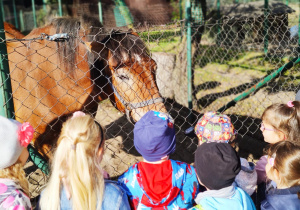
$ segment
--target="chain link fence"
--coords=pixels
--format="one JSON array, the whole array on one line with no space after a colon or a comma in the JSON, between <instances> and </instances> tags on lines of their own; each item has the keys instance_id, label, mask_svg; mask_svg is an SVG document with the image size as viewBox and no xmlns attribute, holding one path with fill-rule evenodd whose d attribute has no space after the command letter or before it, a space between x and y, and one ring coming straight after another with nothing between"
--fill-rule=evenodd
<instances>
[{"instance_id":1,"label":"chain link fence","mask_svg":"<svg viewBox=\"0 0 300 210\"><path fill-rule=\"evenodd\" d=\"M290 29L299 24L299 7L291 2L287 8L289 12L279 13L269 13L266 20L261 12L251 16L244 13L238 14L221 14L221 19L215 18L213 10L204 22L199 21L192 25L192 111L189 107L187 92L187 37L185 20L171 22L167 25L140 27L138 31L139 36L150 50L149 56L157 63L156 76L156 83L160 93L165 100L164 105L175 121L177 144L176 151L170 158L193 163L193 154L197 146L197 139L183 134L186 129L195 125L198 119L207 111L216 111L243 93L256 85L277 70L293 59L299 57L299 37ZM263 154L263 149L266 145L259 127L261 122L260 117L265 108L274 103L284 103L295 98L295 94L300 87L300 67L296 65L278 72L277 76L241 100L235 101L235 105L225 110L225 114L229 115L238 132L237 147L240 156L254 162ZM114 104L107 99L99 102L97 112L91 112L105 129L107 137L102 165L112 178L116 178L135 162L142 159L135 149L133 143L133 123L129 121L124 113L116 109ZM52 41L40 42L46 35L36 34L36 37L17 39L12 38L5 40L9 49L9 44L19 42L19 45L11 45L8 55L10 63L11 72L16 70L25 61L31 63L30 71L24 74L35 83L41 85L45 77L53 77L66 70L56 63L60 45ZM31 188L32 198L36 197L49 178L31 162L27 162L26 169ZM56 92L50 93L55 87L64 92L63 97L74 96L59 79L55 85L39 98L35 96L40 102L37 106L48 104L44 101L50 95L59 103L61 98L55 98ZM94 25L88 25L95 31L88 36L94 41L103 40L106 36L106 43L110 40L124 44L121 40L115 39L111 32L98 28ZM55 65L53 72L45 73L43 78L35 79L31 73L36 70L43 72L43 63L47 61ZM45 107L41 123L50 123L53 112L53 107ZM27 96L19 98L15 98L15 110L24 105L30 107ZM33 94L33 89L28 89L22 79L13 90L24 88L25 92ZM36 115L36 109L28 109L25 120L30 119L30 115ZM71 40L79 46L83 38L75 35ZM100 89L110 85L110 81L114 81L112 73ZM81 87L80 95L91 94L90 90ZM40 62L31 60L35 54L44 57ZM59 134L59 130L53 125L48 132ZM85 105L79 97L74 99L74 103L80 101L80 105ZM90 66L95 66L94 60L88 60ZM16 59L12 57L18 53L22 58ZM80 72L79 63L71 63L77 67ZM267 19L268 23L267 31L264 24ZM73 109L71 103L66 110ZM10 31L6 31L7 35L13 36ZM100 59L100 54L94 57ZM139 81L134 81L131 87ZM53 114L60 119L60 115ZM127 72L122 72L124 77ZM91 99L96 101L96 96ZM130 33L126 32L125 37ZM116 56L113 51L112 56Z\"/></svg>"}]
</instances>

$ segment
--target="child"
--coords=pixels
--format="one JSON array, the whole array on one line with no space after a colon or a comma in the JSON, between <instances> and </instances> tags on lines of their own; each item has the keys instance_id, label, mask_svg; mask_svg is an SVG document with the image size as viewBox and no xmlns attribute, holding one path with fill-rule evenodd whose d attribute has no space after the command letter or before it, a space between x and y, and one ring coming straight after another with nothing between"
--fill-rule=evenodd
<instances>
[{"instance_id":1,"label":"child","mask_svg":"<svg viewBox=\"0 0 300 210\"><path fill-rule=\"evenodd\" d=\"M292 141L296 144L300 144L300 101L290 101L286 104L274 104L266 108L262 115L261 131L262 131L265 141L271 144L274 144L281 141L288 140ZM266 176L265 167L267 163L267 157L263 156L256 164L255 168L258 175L258 179L257 183L259 184L266 181Z\"/></svg>"},{"instance_id":2,"label":"child","mask_svg":"<svg viewBox=\"0 0 300 210\"><path fill-rule=\"evenodd\" d=\"M236 138L236 133L233 125L230 119L227 115L216 112L207 112L200 118L195 128L195 132L198 138L198 146L205 142L230 143L233 147L235 136ZM256 172L254 168L255 167L253 163L249 162L244 158L240 158L241 164L241 171L236 177L234 184L241 188L245 191L251 196L254 192L256 190L257 176Z\"/></svg>"},{"instance_id":3,"label":"child","mask_svg":"<svg viewBox=\"0 0 300 210\"><path fill-rule=\"evenodd\" d=\"M100 164L103 155L104 147L104 133L100 125L90 116L79 111L74 113L72 117L67 120L63 125L61 133L58 142L58 146L53 157L51 170L52 170L49 182L45 189L41 195L39 206L41 210L68 209L76 209L80 210L87 209L91 210L100 209L106 210L115 209L129 210L130 208L126 194L119 188L116 182L104 180Z\"/></svg>"},{"instance_id":4,"label":"child","mask_svg":"<svg viewBox=\"0 0 300 210\"><path fill-rule=\"evenodd\" d=\"M119 177L119 182L122 183L124 189L126 190L129 197L132 209L185 209L193 206L193 200L198 190L199 185L196 176L194 167L182 162L169 159L169 155L175 151L176 142L175 135L175 130L173 121L167 114L154 111L149 111L135 124L134 131L134 145L138 152L143 156L144 160L135 164L128 169L124 174Z\"/></svg>"},{"instance_id":5,"label":"child","mask_svg":"<svg viewBox=\"0 0 300 210\"><path fill-rule=\"evenodd\" d=\"M295 210L300 210L300 146L296 145L291 142L287 141L282 141L270 146L268 153L268 162L266 166L267 177L275 182L277 187L275 189L272 184L266 191L266 199L261 204L261 210L280 210L284 209Z\"/></svg>"},{"instance_id":6,"label":"child","mask_svg":"<svg viewBox=\"0 0 300 210\"><path fill-rule=\"evenodd\" d=\"M238 174L241 168L240 160L235 150L228 144L224 144L215 142L205 143L199 145L195 153L195 167L200 184L206 187L207 191L198 194L195 200L197 204L193 209L200 209L211 210L220 209L224 210L228 209L251 210L256 210L255 206L249 195L240 188L235 186L233 183L237 174Z\"/></svg>"},{"instance_id":7,"label":"child","mask_svg":"<svg viewBox=\"0 0 300 210\"><path fill-rule=\"evenodd\" d=\"M1 143L0 150L0 209L23 209L28 210L32 209L29 196L29 189L28 184L23 167L27 160L29 156L27 148L28 145L32 139L34 132L33 128L28 122L21 124L20 122L0 116L0 145Z\"/></svg>"}]
</instances>

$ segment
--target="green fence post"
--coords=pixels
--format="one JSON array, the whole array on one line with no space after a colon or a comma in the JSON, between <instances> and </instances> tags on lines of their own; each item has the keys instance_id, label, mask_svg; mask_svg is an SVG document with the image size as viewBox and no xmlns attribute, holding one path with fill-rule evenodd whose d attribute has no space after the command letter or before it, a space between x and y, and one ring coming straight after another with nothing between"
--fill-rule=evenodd
<instances>
[{"instance_id":1,"label":"green fence post","mask_svg":"<svg viewBox=\"0 0 300 210\"><path fill-rule=\"evenodd\" d=\"M217 24L217 43L219 46L220 42L220 37L221 29L220 24L221 26L221 21L220 6L220 0L217 0L217 21L218 19Z\"/></svg>"},{"instance_id":2,"label":"green fence post","mask_svg":"<svg viewBox=\"0 0 300 210\"><path fill-rule=\"evenodd\" d=\"M298 3L299 7L299 14L298 27L298 53L300 53L300 2Z\"/></svg>"},{"instance_id":3,"label":"green fence post","mask_svg":"<svg viewBox=\"0 0 300 210\"><path fill-rule=\"evenodd\" d=\"M125 20L126 24L130 27L128 28L133 28L133 19L131 18L131 14L124 1L125 0L115 0L115 4L120 7L119 8L121 14Z\"/></svg>"},{"instance_id":4,"label":"green fence post","mask_svg":"<svg viewBox=\"0 0 300 210\"><path fill-rule=\"evenodd\" d=\"M269 39L268 35L269 23L268 19L269 13L268 0L265 0L264 3L264 52L266 56L268 52L268 37Z\"/></svg>"},{"instance_id":5,"label":"green fence post","mask_svg":"<svg viewBox=\"0 0 300 210\"><path fill-rule=\"evenodd\" d=\"M46 0L43 0L43 9L47 14L46 1Z\"/></svg>"},{"instance_id":6,"label":"green fence post","mask_svg":"<svg viewBox=\"0 0 300 210\"><path fill-rule=\"evenodd\" d=\"M5 14L4 7L3 0L0 0L0 4L2 16L2 20L5 21Z\"/></svg>"},{"instance_id":7,"label":"green fence post","mask_svg":"<svg viewBox=\"0 0 300 210\"><path fill-rule=\"evenodd\" d=\"M10 77L8 60L6 44L5 37L4 24L2 16L2 10L0 10L0 62L0 68L1 72L0 79L0 95L1 93L0 102L0 113L2 116L6 116L8 118L14 118L14 108L12 95L11 82Z\"/></svg>"},{"instance_id":8,"label":"green fence post","mask_svg":"<svg viewBox=\"0 0 300 210\"><path fill-rule=\"evenodd\" d=\"M188 107L190 111L189 116L190 119L192 117L191 114L193 106L192 101L192 38L191 19L191 4L190 0L187 0L186 3L185 9L185 13L187 32L187 81L188 89L187 87L188 95Z\"/></svg>"},{"instance_id":9,"label":"green fence post","mask_svg":"<svg viewBox=\"0 0 300 210\"><path fill-rule=\"evenodd\" d=\"M13 8L15 23L15 27L19 29L18 19L16 9L15 0L13 0L12 5L13 3Z\"/></svg>"},{"instance_id":10,"label":"green fence post","mask_svg":"<svg viewBox=\"0 0 300 210\"><path fill-rule=\"evenodd\" d=\"M58 5L59 15L61 18L62 14L62 7L61 0L58 0Z\"/></svg>"},{"instance_id":11,"label":"green fence post","mask_svg":"<svg viewBox=\"0 0 300 210\"><path fill-rule=\"evenodd\" d=\"M25 27L24 26L23 13L23 11L21 10L19 11L20 25L20 31L24 31Z\"/></svg>"},{"instance_id":12,"label":"green fence post","mask_svg":"<svg viewBox=\"0 0 300 210\"><path fill-rule=\"evenodd\" d=\"M99 16L99 20L103 25L103 21L102 10L101 0L98 0L98 6Z\"/></svg>"},{"instance_id":13,"label":"green fence post","mask_svg":"<svg viewBox=\"0 0 300 210\"><path fill-rule=\"evenodd\" d=\"M37 28L36 12L35 9L35 0L30 1L32 2L32 9L33 15L34 27Z\"/></svg>"}]
</instances>

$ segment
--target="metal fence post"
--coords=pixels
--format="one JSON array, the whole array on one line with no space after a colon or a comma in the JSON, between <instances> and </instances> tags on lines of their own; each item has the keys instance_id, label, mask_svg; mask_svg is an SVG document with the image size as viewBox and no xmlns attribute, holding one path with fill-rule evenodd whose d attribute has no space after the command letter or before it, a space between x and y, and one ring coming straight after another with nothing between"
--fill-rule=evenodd
<instances>
[{"instance_id":1,"label":"metal fence post","mask_svg":"<svg viewBox=\"0 0 300 210\"><path fill-rule=\"evenodd\" d=\"M20 31L24 31L25 29L23 17L23 11L21 10L19 11L20 25Z\"/></svg>"},{"instance_id":2,"label":"metal fence post","mask_svg":"<svg viewBox=\"0 0 300 210\"><path fill-rule=\"evenodd\" d=\"M300 2L298 2L299 8L299 13L298 28L298 55L299 57L300 49Z\"/></svg>"},{"instance_id":3,"label":"metal fence post","mask_svg":"<svg viewBox=\"0 0 300 210\"><path fill-rule=\"evenodd\" d=\"M5 21L5 16L4 7L3 0L0 0L0 4L2 16L1 14L2 17L2 20Z\"/></svg>"},{"instance_id":4,"label":"metal fence post","mask_svg":"<svg viewBox=\"0 0 300 210\"><path fill-rule=\"evenodd\" d=\"M37 28L36 12L35 9L35 0L32 0L32 9L33 15L34 27Z\"/></svg>"},{"instance_id":5,"label":"metal fence post","mask_svg":"<svg viewBox=\"0 0 300 210\"><path fill-rule=\"evenodd\" d=\"M125 2L123 1L125 0L115 0L115 3L118 7L119 5L120 12L129 28L133 28L133 20L131 16L131 14L128 8L127 10L126 7L127 7Z\"/></svg>"},{"instance_id":6,"label":"metal fence post","mask_svg":"<svg viewBox=\"0 0 300 210\"><path fill-rule=\"evenodd\" d=\"M43 0L43 9L46 13L47 11L46 4L46 0Z\"/></svg>"},{"instance_id":7,"label":"metal fence post","mask_svg":"<svg viewBox=\"0 0 300 210\"><path fill-rule=\"evenodd\" d=\"M61 0L58 0L58 9L59 11L58 10L59 13L60 18L62 15L62 9Z\"/></svg>"},{"instance_id":8,"label":"metal fence post","mask_svg":"<svg viewBox=\"0 0 300 210\"><path fill-rule=\"evenodd\" d=\"M2 16L2 10L0 10L0 62L0 68L1 72L0 79L0 94L2 95L0 98L0 113L2 116L6 116L8 118L14 118L14 108L12 95L11 82L10 78L9 69L8 59L6 46L5 37L4 24Z\"/></svg>"},{"instance_id":9,"label":"metal fence post","mask_svg":"<svg viewBox=\"0 0 300 210\"><path fill-rule=\"evenodd\" d=\"M268 19L269 13L268 0L265 0L264 3L264 52L266 56L268 52L268 37L269 39L268 35L269 23Z\"/></svg>"},{"instance_id":10,"label":"metal fence post","mask_svg":"<svg viewBox=\"0 0 300 210\"><path fill-rule=\"evenodd\" d=\"M99 16L99 20L103 25L103 21L102 10L101 0L98 0L98 6Z\"/></svg>"},{"instance_id":11,"label":"metal fence post","mask_svg":"<svg viewBox=\"0 0 300 210\"><path fill-rule=\"evenodd\" d=\"M189 116L190 119L193 106L192 101L192 38L191 19L191 4L190 0L187 0L186 3L185 9L186 9L185 13L187 32L187 81L188 89L187 87L188 95L188 107L190 111Z\"/></svg>"},{"instance_id":12,"label":"metal fence post","mask_svg":"<svg viewBox=\"0 0 300 210\"><path fill-rule=\"evenodd\" d=\"M16 9L15 0L13 0L12 5L13 3L13 9L15 21L15 27L19 29L18 19Z\"/></svg>"},{"instance_id":13,"label":"metal fence post","mask_svg":"<svg viewBox=\"0 0 300 210\"><path fill-rule=\"evenodd\" d=\"M220 24L221 26L221 21L220 6L220 0L217 0L217 21L218 19L217 24L217 36L216 38L217 40L216 41L218 46L220 43L220 37L221 29Z\"/></svg>"}]
</instances>

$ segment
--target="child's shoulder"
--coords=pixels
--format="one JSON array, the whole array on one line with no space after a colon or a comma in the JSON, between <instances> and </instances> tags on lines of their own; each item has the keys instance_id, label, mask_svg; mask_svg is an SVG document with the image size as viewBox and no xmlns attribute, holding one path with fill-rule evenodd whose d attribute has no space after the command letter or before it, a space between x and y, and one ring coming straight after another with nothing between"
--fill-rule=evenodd
<instances>
[{"instance_id":1,"label":"child's shoulder","mask_svg":"<svg viewBox=\"0 0 300 210\"><path fill-rule=\"evenodd\" d=\"M18 206L25 207L22 209L31 209L31 206L30 199L22 190L19 184L14 181L15 180L7 179L0 179L0 208L1 210L4 206L4 209L10 209L10 207L14 207ZM8 200L9 198L9 202L8 204Z\"/></svg>"}]
</instances>

